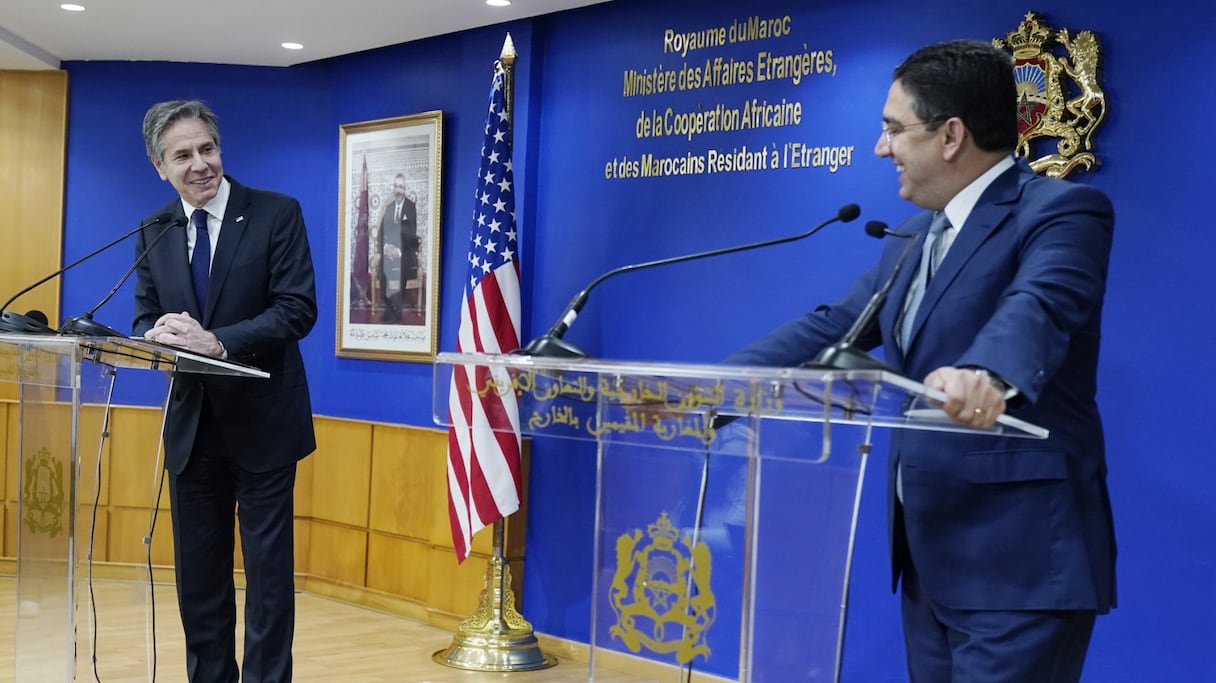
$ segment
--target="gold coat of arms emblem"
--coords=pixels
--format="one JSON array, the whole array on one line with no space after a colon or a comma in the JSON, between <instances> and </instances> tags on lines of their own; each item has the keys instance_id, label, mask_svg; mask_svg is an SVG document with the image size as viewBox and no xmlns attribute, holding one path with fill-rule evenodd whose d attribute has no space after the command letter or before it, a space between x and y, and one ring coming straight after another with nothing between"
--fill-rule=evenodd
<instances>
[{"instance_id":1,"label":"gold coat of arms emblem","mask_svg":"<svg viewBox=\"0 0 1216 683\"><path fill-rule=\"evenodd\" d=\"M1077 169L1092 169L1101 163L1095 152L1094 133L1105 118L1107 103L1099 79L1101 48L1097 37L1092 31L1079 31L1074 37L1068 29L1056 30L1046 25L1038 13L1030 11L1017 29L1007 33L1006 39L993 39L994 46L1012 51L1018 96L1019 145L1015 153L1028 159L1034 171L1053 177L1065 177ZM1035 156L1039 150L1051 150L1054 141L1054 150ZM1066 50L1066 55L1057 55L1055 50Z\"/></svg>"},{"instance_id":2,"label":"gold coat of arms emblem","mask_svg":"<svg viewBox=\"0 0 1216 683\"><path fill-rule=\"evenodd\" d=\"M22 518L31 532L45 534L52 538L56 537L63 529L63 516L66 506L64 482L63 462L51 457L49 450L44 447L24 463L22 498L23 513Z\"/></svg>"},{"instance_id":3,"label":"gold coat of arms emblem","mask_svg":"<svg viewBox=\"0 0 1216 683\"><path fill-rule=\"evenodd\" d=\"M611 635L622 640L632 653L638 653L643 647L655 653L666 654L674 653L678 663L687 664L699 655L708 660L711 651L705 642L706 632L715 620L716 602L710 585L711 556L707 545L688 536L680 537L680 532L671 522L666 511L657 520L647 526L646 536L640 528L618 537L616 545L617 566L610 590L611 604L618 622L609 629Z\"/></svg>"}]
</instances>

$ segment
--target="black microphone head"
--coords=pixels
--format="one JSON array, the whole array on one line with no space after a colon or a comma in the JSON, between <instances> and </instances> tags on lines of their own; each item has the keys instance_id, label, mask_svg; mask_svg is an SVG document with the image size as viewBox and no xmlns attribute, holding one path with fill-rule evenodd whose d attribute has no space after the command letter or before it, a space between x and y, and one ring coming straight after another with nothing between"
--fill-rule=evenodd
<instances>
[{"instance_id":1,"label":"black microphone head","mask_svg":"<svg viewBox=\"0 0 1216 683\"><path fill-rule=\"evenodd\" d=\"M847 204L838 210L837 218L843 222L849 222L854 220L859 217L861 212L860 207L856 204Z\"/></svg>"},{"instance_id":2,"label":"black microphone head","mask_svg":"<svg viewBox=\"0 0 1216 683\"><path fill-rule=\"evenodd\" d=\"M43 325L49 325L49 318L44 312L36 309L27 312L25 316Z\"/></svg>"},{"instance_id":3,"label":"black microphone head","mask_svg":"<svg viewBox=\"0 0 1216 683\"><path fill-rule=\"evenodd\" d=\"M889 233L887 224L880 221L868 221L865 226L865 230L868 236L880 239Z\"/></svg>"},{"instance_id":4,"label":"black microphone head","mask_svg":"<svg viewBox=\"0 0 1216 683\"><path fill-rule=\"evenodd\" d=\"M157 215L145 223L145 227L160 224L168 224L174 221L174 214L171 212L164 212Z\"/></svg>"}]
</instances>

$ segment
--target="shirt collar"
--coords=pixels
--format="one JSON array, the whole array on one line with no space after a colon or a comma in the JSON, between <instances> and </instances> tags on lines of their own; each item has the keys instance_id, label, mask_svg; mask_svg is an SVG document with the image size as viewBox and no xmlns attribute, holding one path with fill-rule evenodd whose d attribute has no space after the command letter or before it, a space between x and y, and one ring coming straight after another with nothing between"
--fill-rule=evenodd
<instances>
[{"instance_id":1,"label":"shirt collar","mask_svg":"<svg viewBox=\"0 0 1216 683\"><path fill-rule=\"evenodd\" d=\"M227 178L223 177L216 194L213 198L201 207L195 207L191 205L183 199L182 203L184 214L188 217L192 215L193 211L197 208L205 209L209 215L217 219L222 224L230 193L231 185Z\"/></svg>"},{"instance_id":2,"label":"shirt collar","mask_svg":"<svg viewBox=\"0 0 1216 683\"><path fill-rule=\"evenodd\" d=\"M1007 155L974 180L953 197L943 209L952 227L961 229L982 194L995 179L1016 163L1011 155Z\"/></svg>"}]
</instances>

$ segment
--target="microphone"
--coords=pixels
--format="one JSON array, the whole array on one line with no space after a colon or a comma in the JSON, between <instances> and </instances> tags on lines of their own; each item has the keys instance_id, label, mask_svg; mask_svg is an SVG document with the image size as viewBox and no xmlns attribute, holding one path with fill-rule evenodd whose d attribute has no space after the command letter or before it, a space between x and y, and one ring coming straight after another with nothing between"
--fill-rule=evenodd
<instances>
[{"instance_id":1,"label":"microphone","mask_svg":"<svg viewBox=\"0 0 1216 683\"><path fill-rule=\"evenodd\" d=\"M125 337L125 335L103 324L95 322L93 318L94 314L113 297L155 246L168 232L174 228L184 226L188 220L183 216L178 216L165 225L152 241L139 255L135 261L103 299L82 315L65 319L60 328L60 334L67 334L96 337Z\"/></svg>"},{"instance_id":2,"label":"microphone","mask_svg":"<svg viewBox=\"0 0 1216 683\"><path fill-rule=\"evenodd\" d=\"M891 273L880 289L876 291L853 324L840 341L824 349L811 361L805 363L804 367L824 369L866 370L870 369L887 371L897 374L901 373L862 350L855 347L856 340L873 325L879 312L885 303L887 295L915 241L909 241L900 255ZM906 239L916 236L912 233L903 233L889 230L886 224L872 220L865 227L867 234L878 239L888 235Z\"/></svg>"},{"instance_id":3,"label":"microphone","mask_svg":"<svg viewBox=\"0 0 1216 683\"><path fill-rule=\"evenodd\" d=\"M173 214L166 212L158 215L141 224L137 227L71 263L56 270L16 293L0 306L0 332L12 332L38 334L54 334L55 330L48 326L45 314L37 311L31 311L26 315L17 314L6 310L16 299L42 284L104 251L142 230L155 224L164 223L173 219Z\"/></svg>"},{"instance_id":4,"label":"microphone","mask_svg":"<svg viewBox=\"0 0 1216 683\"><path fill-rule=\"evenodd\" d=\"M911 233L894 231L889 229L887 224L880 221L869 221L865 226L865 232L870 236L879 239L885 236L892 236L902 238L911 238L916 236L916 233Z\"/></svg>"},{"instance_id":5,"label":"microphone","mask_svg":"<svg viewBox=\"0 0 1216 683\"><path fill-rule=\"evenodd\" d=\"M48 325L49 320L45 313L40 310L34 309L27 312L26 316L31 319L43 325Z\"/></svg>"},{"instance_id":6,"label":"microphone","mask_svg":"<svg viewBox=\"0 0 1216 683\"><path fill-rule=\"evenodd\" d=\"M583 358L588 354L561 339L586 303L590 291L604 280L621 273L742 251L799 240L810 236L833 222L849 222L861 215L858 204L848 204L841 207L835 215L801 234L651 261L619 267L602 274L576 295L565 308L558 320L545 334L532 340L523 348L513 353L521 355L550 357Z\"/></svg>"}]
</instances>

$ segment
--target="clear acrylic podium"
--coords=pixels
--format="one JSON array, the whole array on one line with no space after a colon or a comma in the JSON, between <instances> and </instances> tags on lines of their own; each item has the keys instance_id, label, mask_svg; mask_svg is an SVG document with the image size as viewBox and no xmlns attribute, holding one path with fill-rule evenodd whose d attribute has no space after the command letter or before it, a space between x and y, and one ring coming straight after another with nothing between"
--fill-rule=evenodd
<instances>
[{"instance_id":1,"label":"clear acrylic podium","mask_svg":"<svg viewBox=\"0 0 1216 683\"><path fill-rule=\"evenodd\" d=\"M980 431L953 424L934 406L945 396L907 378L884 372L626 362L499 355L440 353L435 362L434 420L448 426L449 400L487 407L517 405L522 433L536 439L564 439L563 451L594 464L595 520L590 604L589 681L737 681L741 683L835 682L839 679L850 566L862 479L875 427L967 432ZM990 432L1045 439L1046 430L1004 415ZM571 508L582 504L572 490Z\"/></svg>"},{"instance_id":2,"label":"clear acrylic podium","mask_svg":"<svg viewBox=\"0 0 1216 683\"><path fill-rule=\"evenodd\" d=\"M90 542L93 529L91 517L103 454L109 438L111 401L118 372L153 372L168 378L157 385L163 393L162 417L175 372L204 373L266 378L267 372L137 339L64 337L41 335L0 334L0 385L15 387L18 406L15 442L19 461L16 533L16 605L14 681L77 681L77 663L95 655L90 646L96 614L90 608ZM160 443L149 443L146 448L159 450Z\"/></svg>"}]
</instances>

